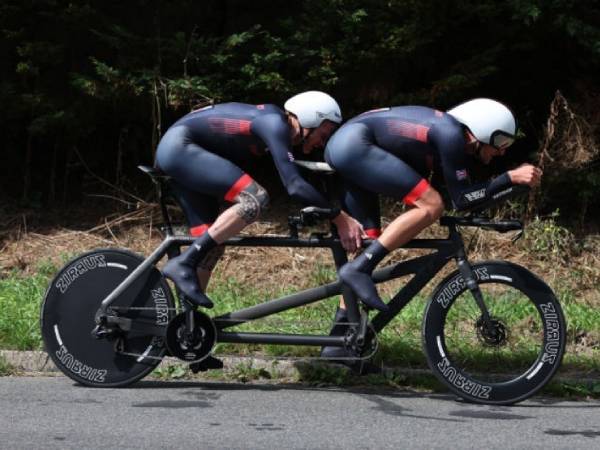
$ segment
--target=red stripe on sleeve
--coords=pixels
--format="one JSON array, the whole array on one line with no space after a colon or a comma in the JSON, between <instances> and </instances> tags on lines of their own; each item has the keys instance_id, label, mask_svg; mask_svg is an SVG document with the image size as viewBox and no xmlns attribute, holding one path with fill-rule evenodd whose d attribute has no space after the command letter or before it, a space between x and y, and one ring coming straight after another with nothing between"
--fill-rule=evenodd
<instances>
[{"instance_id":1,"label":"red stripe on sleeve","mask_svg":"<svg viewBox=\"0 0 600 450\"><path fill-rule=\"evenodd\" d=\"M403 202L408 205L413 205L416 200L418 200L429 187L429 183L424 179L423 179L404 197Z\"/></svg>"},{"instance_id":2,"label":"red stripe on sleeve","mask_svg":"<svg viewBox=\"0 0 600 450\"><path fill-rule=\"evenodd\" d=\"M200 236L206 232L212 224L203 224L190 228L190 235L194 237L196 237Z\"/></svg>"},{"instance_id":3,"label":"red stripe on sleeve","mask_svg":"<svg viewBox=\"0 0 600 450\"><path fill-rule=\"evenodd\" d=\"M244 174L233 184L229 191L225 194L224 199L229 202L233 202L234 200L239 194L242 191L247 187L254 181L248 174Z\"/></svg>"},{"instance_id":4,"label":"red stripe on sleeve","mask_svg":"<svg viewBox=\"0 0 600 450\"><path fill-rule=\"evenodd\" d=\"M381 229L379 228L373 228L371 229L364 229L365 233L369 238L374 239L378 238L381 234Z\"/></svg>"}]
</instances>

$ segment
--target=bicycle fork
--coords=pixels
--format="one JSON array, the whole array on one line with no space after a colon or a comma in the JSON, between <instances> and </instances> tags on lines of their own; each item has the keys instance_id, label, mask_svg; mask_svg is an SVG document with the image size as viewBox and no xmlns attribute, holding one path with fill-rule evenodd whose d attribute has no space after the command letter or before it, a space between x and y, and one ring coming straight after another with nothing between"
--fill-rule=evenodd
<instances>
[{"instance_id":1,"label":"bicycle fork","mask_svg":"<svg viewBox=\"0 0 600 450\"><path fill-rule=\"evenodd\" d=\"M487 307L484 302L483 295L480 288L475 274L466 256L466 255L463 249L459 250L456 258L458 267L467 287L471 293L481 313L481 317L483 320L483 324L490 336L495 336L496 330L493 324Z\"/></svg>"}]
</instances>

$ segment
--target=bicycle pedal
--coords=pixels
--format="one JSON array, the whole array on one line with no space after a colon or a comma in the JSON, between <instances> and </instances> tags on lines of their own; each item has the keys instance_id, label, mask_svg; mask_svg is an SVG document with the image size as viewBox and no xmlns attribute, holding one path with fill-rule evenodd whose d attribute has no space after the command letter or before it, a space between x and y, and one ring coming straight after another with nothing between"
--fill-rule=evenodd
<instances>
[{"instance_id":1,"label":"bicycle pedal","mask_svg":"<svg viewBox=\"0 0 600 450\"><path fill-rule=\"evenodd\" d=\"M224 366L223 361L217 358L209 356L203 360L189 365L190 369L193 373L204 372L209 370L222 369Z\"/></svg>"}]
</instances>

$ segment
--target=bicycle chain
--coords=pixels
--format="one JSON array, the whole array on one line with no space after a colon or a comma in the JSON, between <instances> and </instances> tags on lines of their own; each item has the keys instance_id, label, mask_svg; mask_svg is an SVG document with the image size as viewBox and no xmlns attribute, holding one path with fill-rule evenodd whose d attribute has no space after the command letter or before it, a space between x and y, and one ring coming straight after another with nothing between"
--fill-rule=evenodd
<instances>
[{"instance_id":1,"label":"bicycle chain","mask_svg":"<svg viewBox=\"0 0 600 450\"><path fill-rule=\"evenodd\" d=\"M317 356L261 356L267 360L278 361L282 360L289 361L312 361L316 360L323 361L327 361L331 360L338 361L365 361L374 356L378 349L379 343L377 336L371 324L367 325L372 332L374 337L370 344L371 350L367 355L356 357L336 357L332 358ZM346 322L325 322L302 320L293 320L294 325L303 324L313 324L317 323L321 325L333 324L332 325L358 326L358 323ZM250 321L243 321L240 325L245 323L261 321L262 323L273 324L288 324L291 322L280 318L278 319L266 317L264 318L254 319ZM163 361L164 356L160 357L121 351L117 350L120 355ZM133 311L148 310L155 311L155 307L123 307L113 306L109 308L115 311L122 310ZM241 319L214 319L214 324L234 322L239 323ZM212 352L209 355L220 358L235 358L241 355L216 354ZM177 313L182 312L176 308L166 308L166 309ZM200 361L186 361L186 363L194 363ZM215 347L219 345L218 341Z\"/></svg>"}]
</instances>

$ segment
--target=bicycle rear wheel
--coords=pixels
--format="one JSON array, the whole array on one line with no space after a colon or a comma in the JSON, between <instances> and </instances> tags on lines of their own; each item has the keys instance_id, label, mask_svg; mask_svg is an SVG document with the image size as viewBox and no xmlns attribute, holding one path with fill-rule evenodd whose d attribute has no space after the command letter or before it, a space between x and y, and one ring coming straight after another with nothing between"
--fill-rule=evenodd
<instances>
[{"instance_id":1,"label":"bicycle rear wheel","mask_svg":"<svg viewBox=\"0 0 600 450\"><path fill-rule=\"evenodd\" d=\"M41 308L41 331L46 350L58 368L65 374L81 384L98 387L110 387L125 386L142 378L157 366L167 350L162 337L149 335L138 331L123 332L119 339L96 339L90 334L95 325L95 316L103 299L119 285L144 260L139 256L123 249L97 249L79 256L66 264L50 283ZM158 270L154 266L138 278L111 306L122 317L166 327L172 316L174 304L168 285ZM120 350L115 349L118 341Z\"/></svg>"},{"instance_id":2,"label":"bicycle rear wheel","mask_svg":"<svg viewBox=\"0 0 600 450\"><path fill-rule=\"evenodd\" d=\"M479 308L458 271L452 273L439 285L429 301L424 318L423 331L423 345L431 369L441 382L459 396L469 401L487 404L511 404L528 398L544 386L552 377L560 366L565 348L566 326L562 310L552 291L543 281L523 267L502 261L475 263L473 269L490 315L492 326L491 330L484 325Z\"/></svg>"}]
</instances>

